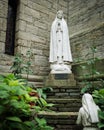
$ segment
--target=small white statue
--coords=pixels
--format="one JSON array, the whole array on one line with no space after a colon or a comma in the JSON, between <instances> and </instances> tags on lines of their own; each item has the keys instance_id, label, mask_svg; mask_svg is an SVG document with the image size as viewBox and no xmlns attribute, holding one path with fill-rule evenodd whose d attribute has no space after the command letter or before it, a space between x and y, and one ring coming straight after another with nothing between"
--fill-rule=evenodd
<instances>
[{"instance_id":1,"label":"small white statue","mask_svg":"<svg viewBox=\"0 0 104 130\"><path fill-rule=\"evenodd\" d=\"M51 64L51 69L52 71L50 72L56 72L60 71L60 72L62 71L63 72L67 71L65 72L71 73L71 67L70 63L72 62L72 58L70 46L69 36L68 32L68 28L66 23L63 17L63 11L61 10L60 9L57 13L57 15L55 19L52 24L51 31L50 48L50 52L49 61Z\"/></svg>"},{"instance_id":2,"label":"small white statue","mask_svg":"<svg viewBox=\"0 0 104 130\"><path fill-rule=\"evenodd\" d=\"M99 130L98 126L97 128L97 123L99 122L98 113L99 108L95 103L92 96L88 93L87 93L83 95L82 100L82 106L79 111L77 121L76 123L78 124L82 124L84 126L83 130Z\"/></svg>"}]
</instances>

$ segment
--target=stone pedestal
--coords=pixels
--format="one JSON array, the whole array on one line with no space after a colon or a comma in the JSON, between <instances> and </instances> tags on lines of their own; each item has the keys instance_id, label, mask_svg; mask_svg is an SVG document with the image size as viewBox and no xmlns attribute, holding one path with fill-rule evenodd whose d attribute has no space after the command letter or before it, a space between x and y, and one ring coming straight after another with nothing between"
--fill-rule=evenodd
<instances>
[{"instance_id":1,"label":"stone pedestal","mask_svg":"<svg viewBox=\"0 0 104 130\"><path fill-rule=\"evenodd\" d=\"M75 87L76 85L76 80L74 78L74 74L70 73L72 74L65 73L61 73L53 74L50 73L45 82L45 86L52 87L57 86L58 87L62 87L60 88L68 86Z\"/></svg>"}]
</instances>

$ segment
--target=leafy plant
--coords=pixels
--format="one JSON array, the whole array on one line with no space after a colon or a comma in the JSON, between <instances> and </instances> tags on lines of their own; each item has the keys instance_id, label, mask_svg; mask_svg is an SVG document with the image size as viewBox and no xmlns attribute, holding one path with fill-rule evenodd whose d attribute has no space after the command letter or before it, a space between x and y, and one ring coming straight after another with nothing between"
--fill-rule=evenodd
<instances>
[{"instance_id":1,"label":"leafy plant","mask_svg":"<svg viewBox=\"0 0 104 130\"><path fill-rule=\"evenodd\" d=\"M12 71L14 74L16 76L20 78L21 78L21 74L24 73L26 73L27 77L27 81L28 80L28 76L31 72L32 74L31 63L31 58L33 54L31 50L31 49L26 52L26 57L24 61L24 57L23 54L16 54L16 56L14 58L13 64L11 68L13 71Z\"/></svg>"},{"instance_id":2,"label":"leafy plant","mask_svg":"<svg viewBox=\"0 0 104 130\"><path fill-rule=\"evenodd\" d=\"M88 68L89 73L86 74L85 72L83 75L83 81L85 85L81 90L81 92L82 94L86 92L92 93L95 89L100 89L96 87L92 84L95 79L94 78L95 78L95 75L99 75L101 74L97 71L96 67L96 63L99 59L95 57L95 54L97 50L95 46L93 46L89 49L91 49L91 53L90 54L92 54L92 58L87 60L86 63L86 65L82 65L80 66L82 70L87 70ZM96 79L97 80L101 81L101 83L103 82L101 80L103 79L98 78L100 79ZM90 53L86 54L88 55ZM89 65L89 69L88 67Z\"/></svg>"},{"instance_id":3,"label":"leafy plant","mask_svg":"<svg viewBox=\"0 0 104 130\"><path fill-rule=\"evenodd\" d=\"M22 65L23 61L22 58L22 54L16 54L16 56L14 58L13 64L11 68L13 73L14 73L15 76L21 77L22 72L23 68Z\"/></svg>"},{"instance_id":4,"label":"leafy plant","mask_svg":"<svg viewBox=\"0 0 104 130\"><path fill-rule=\"evenodd\" d=\"M26 53L27 62L26 60L24 67L24 71L25 71L27 75L27 80L28 78L28 76L31 72L32 74L31 63L31 58L33 55L32 50L28 50Z\"/></svg>"},{"instance_id":5,"label":"leafy plant","mask_svg":"<svg viewBox=\"0 0 104 130\"><path fill-rule=\"evenodd\" d=\"M42 110L45 110L48 105L48 103L43 98L39 96L38 92L25 84L22 79L17 79L17 77L12 74L10 74L6 76L0 76L0 130L7 130L5 129L12 130L43 130L43 128L47 128L46 127L51 129L53 128L49 126L48 127L46 123L42 126L45 126L42 128L39 123L36 119L37 113ZM33 118L32 119L32 120L29 119ZM38 125L35 125L36 124Z\"/></svg>"},{"instance_id":6,"label":"leafy plant","mask_svg":"<svg viewBox=\"0 0 104 130\"><path fill-rule=\"evenodd\" d=\"M45 119L44 118L38 119L40 118L35 118L36 122L35 122L37 126L36 130L53 130L53 128L47 125L47 123Z\"/></svg>"},{"instance_id":7,"label":"leafy plant","mask_svg":"<svg viewBox=\"0 0 104 130\"><path fill-rule=\"evenodd\" d=\"M104 129L104 89L99 89L101 90L96 90L93 92L93 96L96 103L100 108L99 112L98 113L100 121L98 124L98 126L100 129Z\"/></svg>"}]
</instances>

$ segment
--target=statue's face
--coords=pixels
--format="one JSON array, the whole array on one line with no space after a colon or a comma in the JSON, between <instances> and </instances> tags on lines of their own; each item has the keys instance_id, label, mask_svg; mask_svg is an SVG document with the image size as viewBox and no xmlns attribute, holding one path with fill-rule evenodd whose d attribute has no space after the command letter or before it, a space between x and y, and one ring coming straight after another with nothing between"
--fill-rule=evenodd
<instances>
[{"instance_id":1,"label":"statue's face","mask_svg":"<svg viewBox=\"0 0 104 130\"><path fill-rule=\"evenodd\" d=\"M63 11L61 10L60 9L57 13L57 18L62 19L63 15Z\"/></svg>"}]
</instances>

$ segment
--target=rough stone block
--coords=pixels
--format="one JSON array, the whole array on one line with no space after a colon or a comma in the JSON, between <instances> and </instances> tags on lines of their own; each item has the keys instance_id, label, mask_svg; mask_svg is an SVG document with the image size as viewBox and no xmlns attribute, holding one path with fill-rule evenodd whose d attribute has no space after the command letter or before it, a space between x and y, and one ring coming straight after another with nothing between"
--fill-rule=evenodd
<instances>
[{"instance_id":1,"label":"rough stone block","mask_svg":"<svg viewBox=\"0 0 104 130\"><path fill-rule=\"evenodd\" d=\"M74 79L74 75L73 74L69 74L68 77L68 79L65 79L61 80L63 79L59 80L55 79L54 74L49 74L49 75L46 80L45 82L45 86L52 86L50 87L57 86L62 87L62 85L64 89L65 86L74 86L72 87L76 86L76 81Z\"/></svg>"},{"instance_id":2,"label":"rough stone block","mask_svg":"<svg viewBox=\"0 0 104 130\"><path fill-rule=\"evenodd\" d=\"M0 43L0 53L4 53L5 51L5 43L1 42Z\"/></svg>"}]
</instances>

